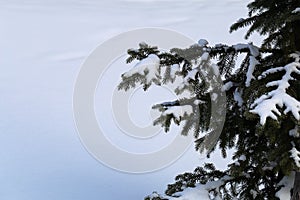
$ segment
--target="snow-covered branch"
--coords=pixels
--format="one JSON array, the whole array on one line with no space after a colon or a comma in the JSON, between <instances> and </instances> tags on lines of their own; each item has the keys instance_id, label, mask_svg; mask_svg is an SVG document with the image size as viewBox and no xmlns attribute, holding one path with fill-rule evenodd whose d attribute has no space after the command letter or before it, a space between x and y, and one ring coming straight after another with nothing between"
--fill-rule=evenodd
<instances>
[{"instance_id":1,"label":"snow-covered branch","mask_svg":"<svg viewBox=\"0 0 300 200\"><path fill-rule=\"evenodd\" d=\"M293 158L295 163L298 168L300 168L300 151L297 150L296 147L294 147L290 150L291 156L291 158Z\"/></svg>"},{"instance_id":2,"label":"snow-covered branch","mask_svg":"<svg viewBox=\"0 0 300 200\"><path fill-rule=\"evenodd\" d=\"M266 119L269 117L277 121L277 117L276 115L280 116L281 112L279 111L278 107L282 108L285 106L284 114L291 112L296 119L300 121L300 114L299 116L300 108L300 102L296 99L287 93L287 89L291 86L290 85L289 81L294 80L292 73L300 74L300 66L299 59L300 55L295 53L291 55L296 60L293 62L288 64L283 67L279 67L268 70L262 73L262 74L259 78L263 78L267 75L279 71L285 71L285 73L281 80L278 80L267 83L266 87L270 87L274 86L278 88L269 92L261 96L257 99L254 102L251 106L252 110L249 111L256 114L260 115L260 122L263 126L266 122Z\"/></svg>"}]
</instances>

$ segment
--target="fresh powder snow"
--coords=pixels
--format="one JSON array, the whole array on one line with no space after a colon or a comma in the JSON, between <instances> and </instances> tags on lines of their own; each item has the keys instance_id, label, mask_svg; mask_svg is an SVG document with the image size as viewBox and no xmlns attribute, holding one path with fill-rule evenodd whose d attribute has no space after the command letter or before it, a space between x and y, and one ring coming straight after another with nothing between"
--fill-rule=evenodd
<instances>
[{"instance_id":1,"label":"fresh powder snow","mask_svg":"<svg viewBox=\"0 0 300 200\"><path fill-rule=\"evenodd\" d=\"M263 126L265 123L267 118L269 117L276 120L277 118L276 114L280 116L281 114L277 107L278 105L281 109L284 105L286 107L284 111L285 114L291 112L295 118L295 119L300 120L300 114L299 116L300 108L300 102L291 96L286 93L286 91L290 85L288 81L293 80L292 73L300 74L300 66L299 59L300 55L295 53L290 56L296 59L294 62L290 63L283 67L273 68L275 69L265 71L259 78L264 77L268 74L273 73L277 71L285 70L285 74L281 80L274 81L267 83L266 87L276 86L277 88L263 95L254 101L252 105L252 109L250 112L258 114L260 117L260 122Z\"/></svg>"}]
</instances>

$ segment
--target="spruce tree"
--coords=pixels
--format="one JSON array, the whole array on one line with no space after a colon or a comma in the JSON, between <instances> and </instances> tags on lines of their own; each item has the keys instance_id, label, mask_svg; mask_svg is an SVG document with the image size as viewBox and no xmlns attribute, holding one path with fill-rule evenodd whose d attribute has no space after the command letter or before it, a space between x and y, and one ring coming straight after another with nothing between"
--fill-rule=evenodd
<instances>
[{"instance_id":1,"label":"spruce tree","mask_svg":"<svg viewBox=\"0 0 300 200\"><path fill-rule=\"evenodd\" d=\"M248 4L249 13L247 18L239 20L231 26L230 31L234 31L244 27L249 27L245 37L247 38L255 31L265 37L261 46L257 47L251 43L230 45L220 44L211 46L204 40L186 49L172 49L168 52L162 52L157 47L153 47L146 44L140 44L139 48L128 50L129 57L127 62L140 61L133 69L123 74L119 89L127 90L141 83L146 91L152 84L159 85L174 83L178 84L175 90L176 94L185 94L182 99L156 104L153 108L161 111L161 115L153 123L164 127L167 132L172 124L183 124L182 135L194 134L196 149L201 152L208 151L208 155L215 150L220 149L226 158L226 150L231 148L235 150L231 163L226 170L222 171L216 169L213 164L209 163L197 168L193 172L177 175L175 183L168 185L165 195L154 194L145 198L149 200L158 200L176 198L187 188L193 188L201 184L207 190L210 199L278 199L278 192L285 187L290 178L295 178L291 195L292 200L300 200L300 81L300 0L256 0ZM219 122L217 118L212 119L210 115L213 104L219 103L220 97L212 98L213 88L218 88L226 93L226 107L217 108L221 111L226 110L225 123L217 143L210 149L210 137L215 130L211 129L210 124ZM225 86L221 86L212 80L218 78L219 73ZM178 108L184 109L180 116L176 111Z\"/></svg>"}]
</instances>

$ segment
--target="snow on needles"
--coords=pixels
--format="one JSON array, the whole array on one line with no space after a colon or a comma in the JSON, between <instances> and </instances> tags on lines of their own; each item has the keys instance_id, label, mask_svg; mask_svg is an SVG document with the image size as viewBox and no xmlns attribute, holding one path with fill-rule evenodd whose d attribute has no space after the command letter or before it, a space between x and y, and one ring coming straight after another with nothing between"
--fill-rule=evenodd
<instances>
[{"instance_id":1,"label":"snow on needles","mask_svg":"<svg viewBox=\"0 0 300 200\"><path fill-rule=\"evenodd\" d=\"M290 149L291 157L292 158L293 158L297 167L300 168L300 153L294 146L291 151Z\"/></svg>"},{"instance_id":2,"label":"snow on needles","mask_svg":"<svg viewBox=\"0 0 300 200\"><path fill-rule=\"evenodd\" d=\"M298 126L297 124L293 130L292 128L289 132L289 135L296 138L300 137L300 131Z\"/></svg>"},{"instance_id":3,"label":"snow on needles","mask_svg":"<svg viewBox=\"0 0 300 200\"><path fill-rule=\"evenodd\" d=\"M246 79L245 83L246 87L249 87L250 85L251 80L256 78L253 75L253 73L255 69L256 65L260 64L258 60L256 59L259 55L259 48L255 46L251 43L247 44L237 44L232 46L237 50L245 49L249 49L250 53L249 60L249 64L248 69L246 73Z\"/></svg>"},{"instance_id":4,"label":"snow on needles","mask_svg":"<svg viewBox=\"0 0 300 200\"><path fill-rule=\"evenodd\" d=\"M226 83L222 86L222 90L223 92L226 91L230 90L233 86L234 85L233 82L230 81Z\"/></svg>"},{"instance_id":5,"label":"snow on needles","mask_svg":"<svg viewBox=\"0 0 300 200\"><path fill-rule=\"evenodd\" d=\"M292 13L296 13L300 12L300 7L297 7L296 9L292 11Z\"/></svg>"},{"instance_id":6,"label":"snow on needles","mask_svg":"<svg viewBox=\"0 0 300 200\"><path fill-rule=\"evenodd\" d=\"M259 64L259 63L255 57L254 56L250 56L249 59L249 63L250 61L249 65L246 75L246 80L245 84L247 88L248 86L249 88L251 80L255 78L253 75L254 69L255 71L255 66Z\"/></svg>"},{"instance_id":7,"label":"snow on needles","mask_svg":"<svg viewBox=\"0 0 300 200\"><path fill-rule=\"evenodd\" d=\"M170 200L208 200L212 199L210 197L209 191L214 188L217 188L217 192L218 190L218 189L223 183L224 185L224 181L227 181L231 179L231 177L227 176L225 176L216 181L210 181L205 184L197 184L196 187L190 188L186 188L184 191L175 193L176 196L180 196L178 197L170 198ZM217 193L214 197L215 200L221 200L221 199Z\"/></svg>"},{"instance_id":8,"label":"snow on needles","mask_svg":"<svg viewBox=\"0 0 300 200\"><path fill-rule=\"evenodd\" d=\"M244 101L243 102L242 94L238 89L237 87L234 93L234 100L237 102L238 106L242 107L240 106L242 106Z\"/></svg>"},{"instance_id":9,"label":"snow on needles","mask_svg":"<svg viewBox=\"0 0 300 200\"><path fill-rule=\"evenodd\" d=\"M174 117L178 120L180 120L181 117L186 114L187 115L189 115L193 113L193 107L190 105L182 105L180 106L176 106L170 107L161 114L164 115L168 115L173 114Z\"/></svg>"},{"instance_id":10,"label":"snow on needles","mask_svg":"<svg viewBox=\"0 0 300 200\"><path fill-rule=\"evenodd\" d=\"M154 54L149 54L148 57L142 60L137 64L130 70L127 72L123 74L123 76L128 77L132 76L134 74L139 74L146 77L146 83L149 84L154 80L156 80L159 76L160 75L159 70L160 60L158 56Z\"/></svg>"},{"instance_id":11,"label":"snow on needles","mask_svg":"<svg viewBox=\"0 0 300 200\"><path fill-rule=\"evenodd\" d=\"M180 197L170 198L170 200L194 200L198 199L205 200L210 200L208 193L208 192L204 187L204 185L200 185L200 184L193 188L186 188L184 191L176 193L176 195L180 195Z\"/></svg>"},{"instance_id":12,"label":"snow on needles","mask_svg":"<svg viewBox=\"0 0 300 200\"><path fill-rule=\"evenodd\" d=\"M258 114L260 117L260 122L263 126L265 123L267 118L269 117L275 120L277 120L276 114L280 116L281 114L277 106L281 108L285 107L284 114L291 112L296 119L300 121L300 114L299 116L300 108L300 102L285 92L290 87L289 81L294 79L290 74L295 73L300 74L300 62L299 64L300 55L295 53L290 56L296 59L295 61L284 66L285 67L280 67L269 70L263 73L262 76L263 78L267 74L273 73L277 71L285 70L286 72L282 79L280 80L270 82L265 86L269 87L273 86L277 86L277 89L273 90L268 93L263 95L254 101L254 102L251 106L252 110L250 112Z\"/></svg>"},{"instance_id":13,"label":"snow on needles","mask_svg":"<svg viewBox=\"0 0 300 200\"><path fill-rule=\"evenodd\" d=\"M203 39L200 39L198 42L198 44L202 47L203 47L209 44L207 40Z\"/></svg>"}]
</instances>

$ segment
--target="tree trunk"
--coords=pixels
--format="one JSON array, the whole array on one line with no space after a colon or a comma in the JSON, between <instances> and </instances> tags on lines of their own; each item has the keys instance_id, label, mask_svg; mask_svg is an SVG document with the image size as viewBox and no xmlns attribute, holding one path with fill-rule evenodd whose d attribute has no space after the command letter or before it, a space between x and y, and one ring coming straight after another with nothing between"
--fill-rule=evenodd
<instances>
[{"instance_id":1,"label":"tree trunk","mask_svg":"<svg viewBox=\"0 0 300 200\"><path fill-rule=\"evenodd\" d=\"M300 172L296 172L295 175L293 190L292 199L290 200L300 200Z\"/></svg>"}]
</instances>

